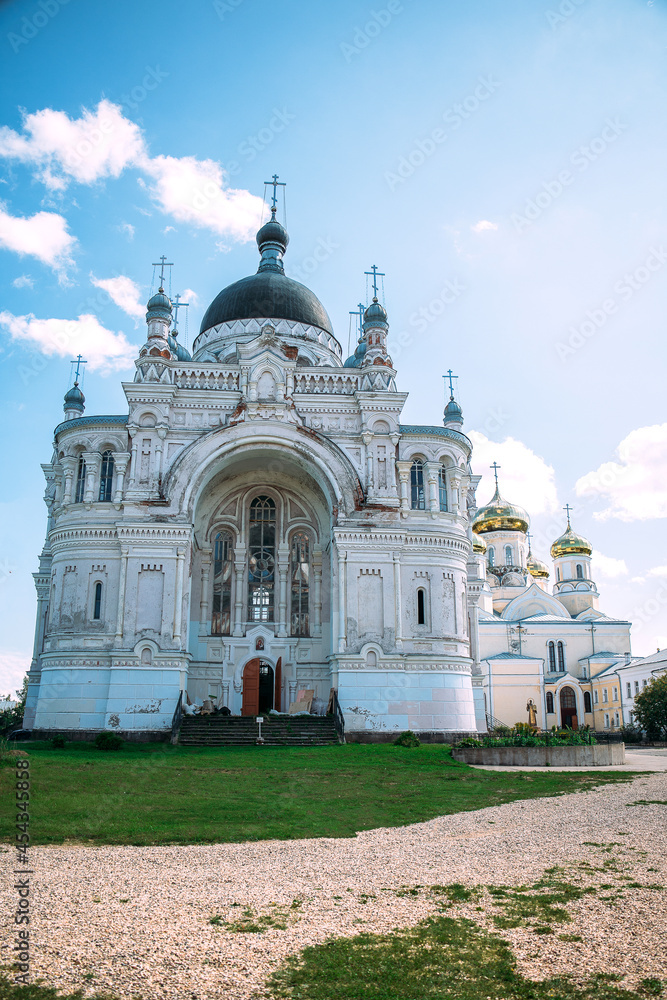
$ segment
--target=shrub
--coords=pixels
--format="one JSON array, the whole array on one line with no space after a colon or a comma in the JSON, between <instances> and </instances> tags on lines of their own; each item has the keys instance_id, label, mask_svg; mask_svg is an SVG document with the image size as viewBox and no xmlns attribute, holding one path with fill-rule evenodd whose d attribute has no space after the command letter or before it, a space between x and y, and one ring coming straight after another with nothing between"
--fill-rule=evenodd
<instances>
[{"instance_id":1,"label":"shrub","mask_svg":"<svg viewBox=\"0 0 667 1000\"><path fill-rule=\"evenodd\" d=\"M643 735L642 730L638 727L631 724L622 727L620 731L624 741L626 744L641 743L643 739Z\"/></svg>"},{"instance_id":2,"label":"shrub","mask_svg":"<svg viewBox=\"0 0 667 1000\"><path fill-rule=\"evenodd\" d=\"M124 745L124 740L118 734L108 731L100 732L95 739L95 744L98 749L105 751L113 751L118 750Z\"/></svg>"},{"instance_id":3,"label":"shrub","mask_svg":"<svg viewBox=\"0 0 667 1000\"><path fill-rule=\"evenodd\" d=\"M66 738L63 734L57 734L51 739L51 744L54 749L61 749L65 748L68 742Z\"/></svg>"},{"instance_id":4,"label":"shrub","mask_svg":"<svg viewBox=\"0 0 667 1000\"><path fill-rule=\"evenodd\" d=\"M394 740L394 745L397 746L412 748L413 747L419 747L421 744L419 739L412 731L408 730L400 734L398 738Z\"/></svg>"},{"instance_id":5,"label":"shrub","mask_svg":"<svg viewBox=\"0 0 667 1000\"><path fill-rule=\"evenodd\" d=\"M473 748L482 747L484 744L479 740L473 737L467 737L460 740L454 744L454 748Z\"/></svg>"}]
</instances>

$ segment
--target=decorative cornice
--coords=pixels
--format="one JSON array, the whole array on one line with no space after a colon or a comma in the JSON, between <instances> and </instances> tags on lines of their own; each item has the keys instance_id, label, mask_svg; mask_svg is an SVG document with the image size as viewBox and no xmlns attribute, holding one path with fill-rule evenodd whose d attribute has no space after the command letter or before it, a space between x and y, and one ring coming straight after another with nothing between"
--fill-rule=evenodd
<instances>
[{"instance_id":1,"label":"decorative cornice","mask_svg":"<svg viewBox=\"0 0 667 1000\"><path fill-rule=\"evenodd\" d=\"M53 436L57 436L61 433L77 427L84 427L98 425L123 426L127 424L128 420L128 415L102 415L96 416L93 415L89 416L84 416L63 422L56 426Z\"/></svg>"},{"instance_id":2,"label":"decorative cornice","mask_svg":"<svg viewBox=\"0 0 667 1000\"><path fill-rule=\"evenodd\" d=\"M432 436L443 437L457 442L467 449L469 455L472 451L472 444L469 438L461 432L456 431L452 429L438 426L414 425L399 425L399 432L404 435L415 436Z\"/></svg>"}]
</instances>

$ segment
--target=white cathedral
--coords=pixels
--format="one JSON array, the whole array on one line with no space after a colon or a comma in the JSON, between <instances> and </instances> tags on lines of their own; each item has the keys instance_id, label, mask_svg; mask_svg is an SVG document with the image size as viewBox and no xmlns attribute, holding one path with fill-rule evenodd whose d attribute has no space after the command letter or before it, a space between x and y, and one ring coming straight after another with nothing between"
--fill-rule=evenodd
<instances>
[{"instance_id":1,"label":"white cathedral","mask_svg":"<svg viewBox=\"0 0 667 1000\"><path fill-rule=\"evenodd\" d=\"M429 739L487 730L487 720L526 721L526 698L533 698L540 726L589 722L586 681L629 651L629 625L599 613L590 564L591 546L569 528L552 548L556 571L554 594L547 593L548 569L534 558L527 543L528 515L496 494L489 505L477 511L470 439L462 432L462 410L452 397L445 409L443 427L401 424L406 394L398 391L387 345L387 314L376 293L365 311L359 344L346 362L326 311L312 291L285 275L283 261L289 235L276 220L275 197L271 218L257 233L260 260L257 273L225 287L208 307L191 354L178 342L172 303L162 287L147 303L147 340L138 355L134 381L124 384L127 413L87 416L78 382L65 395L64 420L55 428L53 457L45 466L48 529L37 574L37 622L24 726L44 735L58 731L87 736L108 729L139 739L166 736L181 695L199 704L206 698L240 716L288 709L303 688L325 701L334 688L351 738L387 738L409 728Z\"/></svg>"}]
</instances>

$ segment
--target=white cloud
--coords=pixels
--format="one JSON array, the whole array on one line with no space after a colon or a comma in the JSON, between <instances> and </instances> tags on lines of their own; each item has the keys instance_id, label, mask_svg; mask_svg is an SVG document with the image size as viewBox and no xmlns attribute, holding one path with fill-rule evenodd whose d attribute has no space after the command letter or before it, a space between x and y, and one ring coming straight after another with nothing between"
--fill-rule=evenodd
<instances>
[{"instance_id":1,"label":"white cloud","mask_svg":"<svg viewBox=\"0 0 667 1000\"><path fill-rule=\"evenodd\" d=\"M628 571L627 566L624 560L613 557L606 556L594 550L592 557L594 570L595 575L605 578L615 578L627 575Z\"/></svg>"},{"instance_id":2,"label":"white cloud","mask_svg":"<svg viewBox=\"0 0 667 1000\"><path fill-rule=\"evenodd\" d=\"M29 275L20 275L12 281L12 286L18 289L25 288L34 288L34 283L32 277Z\"/></svg>"},{"instance_id":3,"label":"white cloud","mask_svg":"<svg viewBox=\"0 0 667 1000\"><path fill-rule=\"evenodd\" d=\"M667 577L667 566L657 566L648 570L647 575L653 577Z\"/></svg>"},{"instance_id":4,"label":"white cloud","mask_svg":"<svg viewBox=\"0 0 667 1000\"><path fill-rule=\"evenodd\" d=\"M498 225L488 220L481 220L471 227L473 232L478 233L489 230L498 230Z\"/></svg>"},{"instance_id":5,"label":"white cloud","mask_svg":"<svg viewBox=\"0 0 667 1000\"><path fill-rule=\"evenodd\" d=\"M530 515L555 512L560 506L557 496L554 469L522 442L509 437L500 443L491 441L482 432L470 431L468 435L473 443L472 467L475 474L483 476L477 491L477 499L480 507L489 502L495 488L494 476L489 467L495 460L502 467L499 476L502 497L509 501L524 507Z\"/></svg>"},{"instance_id":6,"label":"white cloud","mask_svg":"<svg viewBox=\"0 0 667 1000\"><path fill-rule=\"evenodd\" d=\"M24 342L36 348L47 356L69 357L80 352L87 360L89 369L97 371L104 375L116 371L130 368L139 351L128 342L124 333L111 331L102 326L94 315L82 314L76 320L38 319L32 314L17 316L5 311L0 313L0 326L4 327L14 341Z\"/></svg>"},{"instance_id":7,"label":"white cloud","mask_svg":"<svg viewBox=\"0 0 667 1000\"><path fill-rule=\"evenodd\" d=\"M630 579L630 582L633 583L638 584L642 584L646 582L645 577L639 576L635 576Z\"/></svg>"},{"instance_id":8,"label":"white cloud","mask_svg":"<svg viewBox=\"0 0 667 1000\"><path fill-rule=\"evenodd\" d=\"M245 190L225 187L228 179L220 164L212 160L198 160L194 157L150 156L141 127L123 116L121 107L103 99L93 111L83 109L80 119L70 119L64 112L47 109L24 116L22 134L7 127L0 128L0 155L36 167L36 176L52 191L62 191L73 181L89 185L107 177L118 177L127 168L134 168L149 178L148 183L140 176L139 185L147 191L161 211L177 220L243 241L251 239L257 227L264 201ZM124 230L130 238L130 227Z\"/></svg>"},{"instance_id":9,"label":"white cloud","mask_svg":"<svg viewBox=\"0 0 667 1000\"><path fill-rule=\"evenodd\" d=\"M124 117L120 106L103 99L93 112L84 108L79 119L70 119L64 112L46 109L24 116L22 135L7 127L0 128L0 155L37 166L39 177L50 190L64 190L72 179L80 183L89 184L106 177L118 177L127 166L136 162L145 154L145 143L140 127Z\"/></svg>"},{"instance_id":10,"label":"white cloud","mask_svg":"<svg viewBox=\"0 0 667 1000\"><path fill-rule=\"evenodd\" d=\"M597 496L609 505L593 514L599 521L614 518L624 521L644 520L667 517L667 423L635 429L617 447L618 460L604 463L578 480L575 487L578 496Z\"/></svg>"},{"instance_id":11,"label":"white cloud","mask_svg":"<svg viewBox=\"0 0 667 1000\"><path fill-rule=\"evenodd\" d=\"M129 277L121 276L105 279L98 279L91 273L90 278L93 285L104 290L119 308L135 319L141 319L145 318L146 306L143 301L139 286Z\"/></svg>"},{"instance_id":12,"label":"white cloud","mask_svg":"<svg viewBox=\"0 0 667 1000\"><path fill-rule=\"evenodd\" d=\"M143 169L154 180L149 189L150 195L164 213L169 214L179 221L203 228L208 228L241 241L249 240L255 233L263 203L261 199L242 189L225 188L225 175L220 165L212 160L198 160L193 157L158 156L144 161Z\"/></svg>"},{"instance_id":13,"label":"white cloud","mask_svg":"<svg viewBox=\"0 0 667 1000\"><path fill-rule=\"evenodd\" d=\"M168 234L170 232L174 232L176 231L175 227L168 225L161 231L164 235Z\"/></svg>"},{"instance_id":14,"label":"white cloud","mask_svg":"<svg viewBox=\"0 0 667 1000\"><path fill-rule=\"evenodd\" d=\"M24 675L28 671L31 661L31 655L27 653L19 653L5 650L0 655L0 696L10 695L11 701L16 699L16 690L21 687Z\"/></svg>"},{"instance_id":15,"label":"white cloud","mask_svg":"<svg viewBox=\"0 0 667 1000\"><path fill-rule=\"evenodd\" d=\"M198 306L199 302L199 298L197 293L193 290L189 288L186 288L182 295L182 299L189 304L194 307Z\"/></svg>"},{"instance_id":16,"label":"white cloud","mask_svg":"<svg viewBox=\"0 0 667 1000\"><path fill-rule=\"evenodd\" d=\"M116 229L127 237L128 241L132 241L134 239L135 231L135 227L131 224L125 222L118 225Z\"/></svg>"},{"instance_id":17,"label":"white cloud","mask_svg":"<svg viewBox=\"0 0 667 1000\"><path fill-rule=\"evenodd\" d=\"M76 244L76 239L67 231L67 222L61 215L43 211L29 217L17 217L9 215L0 204L0 245L21 255L27 255L35 257L52 268L58 275L61 283L66 282L66 270L73 264L71 253Z\"/></svg>"}]
</instances>

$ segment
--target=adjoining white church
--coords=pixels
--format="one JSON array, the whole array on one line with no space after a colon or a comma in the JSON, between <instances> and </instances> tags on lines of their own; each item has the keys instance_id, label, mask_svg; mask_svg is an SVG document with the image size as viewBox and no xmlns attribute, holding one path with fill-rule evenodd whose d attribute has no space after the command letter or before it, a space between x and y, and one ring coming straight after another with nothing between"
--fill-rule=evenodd
<instances>
[{"instance_id":1,"label":"adjoining white church","mask_svg":"<svg viewBox=\"0 0 667 1000\"><path fill-rule=\"evenodd\" d=\"M547 592L548 571L528 550L528 514L496 496L477 512L470 440L462 431L463 416L452 396L440 427L401 424L404 401L387 348L388 316L376 293L363 314L363 329L354 355L345 361L326 310L310 290L283 273L288 234L276 220L275 197L271 220L258 231L259 271L223 289L207 309L191 355L178 341L171 302L162 287L147 303L147 340L138 355L134 382L124 383L127 413L87 416L78 383L65 395L65 420L55 428L53 458L44 466L49 527L36 578L38 612L25 725L41 733L118 731L131 738L158 738L168 732L181 691L194 702L209 698L237 715L287 709L300 689L313 689L324 702L335 688L349 736L392 736L408 728L430 739L485 730L490 716L509 724L526 719L526 699L534 700L540 726L593 723L586 696L591 676L630 655L629 625L599 613L591 569L591 546L570 528L551 547L557 573L553 596Z\"/></svg>"}]
</instances>

